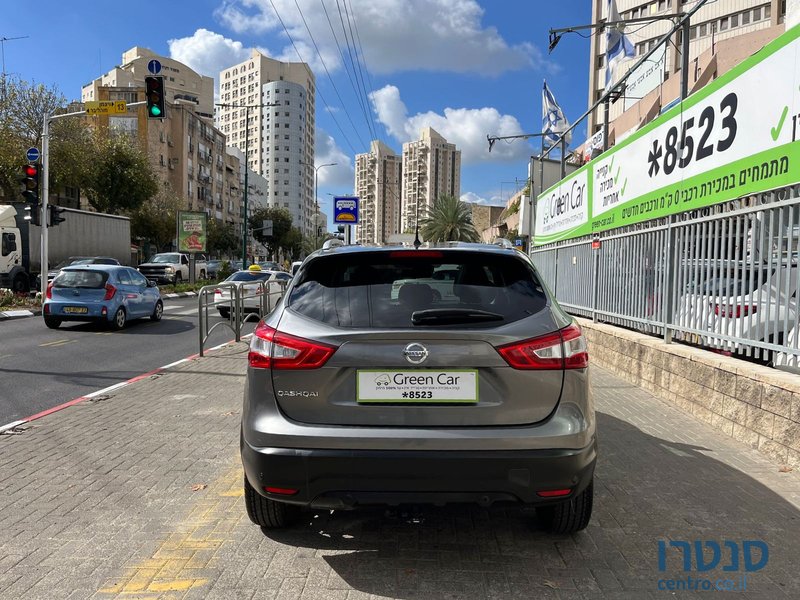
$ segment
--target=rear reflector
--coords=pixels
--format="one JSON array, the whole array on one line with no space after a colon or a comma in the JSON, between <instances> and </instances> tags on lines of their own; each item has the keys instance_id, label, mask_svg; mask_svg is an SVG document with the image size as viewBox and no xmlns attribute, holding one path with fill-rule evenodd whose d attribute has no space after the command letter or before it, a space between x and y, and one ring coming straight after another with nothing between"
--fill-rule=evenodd
<instances>
[{"instance_id":1,"label":"rear reflector","mask_svg":"<svg viewBox=\"0 0 800 600\"><path fill-rule=\"evenodd\" d=\"M264 486L264 490L269 493L283 495L294 495L298 493L299 489L288 488L284 488L268 486Z\"/></svg>"},{"instance_id":2,"label":"rear reflector","mask_svg":"<svg viewBox=\"0 0 800 600\"><path fill-rule=\"evenodd\" d=\"M314 369L322 367L335 352L337 347L289 335L278 331L260 321L254 332L251 341L248 356L249 366L256 368L289 369Z\"/></svg>"},{"instance_id":3,"label":"rear reflector","mask_svg":"<svg viewBox=\"0 0 800 600\"><path fill-rule=\"evenodd\" d=\"M578 325L574 323L561 330L542 336L503 346L497 347L497 350L510 366L517 369L536 370L579 369L588 367L588 354L586 342Z\"/></svg>"},{"instance_id":4,"label":"rear reflector","mask_svg":"<svg viewBox=\"0 0 800 600\"><path fill-rule=\"evenodd\" d=\"M561 497L566 496L570 494L572 490L570 489L559 489L561 490L556 490L538 491L537 494L538 496L547 498L552 497Z\"/></svg>"}]
</instances>

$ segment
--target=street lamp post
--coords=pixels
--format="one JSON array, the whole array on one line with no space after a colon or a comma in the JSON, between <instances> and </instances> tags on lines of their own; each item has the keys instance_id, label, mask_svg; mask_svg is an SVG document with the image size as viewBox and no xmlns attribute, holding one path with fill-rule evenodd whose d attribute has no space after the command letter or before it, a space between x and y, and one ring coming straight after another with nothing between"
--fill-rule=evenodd
<instances>
[{"instance_id":1,"label":"street lamp post","mask_svg":"<svg viewBox=\"0 0 800 600\"><path fill-rule=\"evenodd\" d=\"M315 232L315 249L318 241L318 223L319 213L318 190L318 173L320 169L324 167L334 166L338 163L329 163L316 166L310 165L307 163L301 163L307 166L310 166L315 169L314 184L315 218L314 222Z\"/></svg>"},{"instance_id":2,"label":"street lamp post","mask_svg":"<svg viewBox=\"0 0 800 600\"><path fill-rule=\"evenodd\" d=\"M246 112L245 121L246 134L245 135L245 167L244 186L242 228L242 268L247 269L247 248L248 234L247 230L248 220L248 195L249 147L249 112L251 108L261 108L280 106L279 102L273 103L248 105L217 103L216 106L227 108L244 108Z\"/></svg>"}]
</instances>

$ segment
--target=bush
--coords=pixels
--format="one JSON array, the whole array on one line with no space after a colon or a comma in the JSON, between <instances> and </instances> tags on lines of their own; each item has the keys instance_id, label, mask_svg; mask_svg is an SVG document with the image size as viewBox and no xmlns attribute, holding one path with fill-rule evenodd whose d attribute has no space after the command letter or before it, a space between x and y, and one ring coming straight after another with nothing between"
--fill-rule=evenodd
<instances>
[{"instance_id":1,"label":"bush","mask_svg":"<svg viewBox=\"0 0 800 600\"><path fill-rule=\"evenodd\" d=\"M230 262L224 259L221 263L217 273L217 277L220 282L225 279L229 276L234 272Z\"/></svg>"}]
</instances>

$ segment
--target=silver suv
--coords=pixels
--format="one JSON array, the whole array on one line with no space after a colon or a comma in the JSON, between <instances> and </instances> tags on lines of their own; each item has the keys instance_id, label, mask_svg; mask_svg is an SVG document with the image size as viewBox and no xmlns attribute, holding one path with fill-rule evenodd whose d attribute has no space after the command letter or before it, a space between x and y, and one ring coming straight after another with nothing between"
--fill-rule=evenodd
<instances>
[{"instance_id":1,"label":"silver suv","mask_svg":"<svg viewBox=\"0 0 800 600\"><path fill-rule=\"evenodd\" d=\"M540 519L552 532L572 532L585 528L591 517L596 446L595 419L589 384L587 346L579 327L556 303L527 256L512 249L476 244L452 244L419 248L340 247L317 252L304 262L282 300L257 326L250 344L241 440L246 506L250 520L266 529L287 526L302 508L347 509L360 505L468 502L485 506L508 502L535 506ZM452 294L437 294L431 283L435 273L452 273Z\"/></svg>"}]
</instances>

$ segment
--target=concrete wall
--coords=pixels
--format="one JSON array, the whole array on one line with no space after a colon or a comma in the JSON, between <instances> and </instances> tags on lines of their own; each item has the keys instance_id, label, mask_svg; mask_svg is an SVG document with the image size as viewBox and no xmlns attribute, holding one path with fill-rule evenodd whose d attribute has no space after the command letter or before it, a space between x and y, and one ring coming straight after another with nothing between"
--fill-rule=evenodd
<instances>
[{"instance_id":1,"label":"concrete wall","mask_svg":"<svg viewBox=\"0 0 800 600\"><path fill-rule=\"evenodd\" d=\"M679 344L667 344L657 338L584 319L578 319L588 340L591 363L608 370L628 381L679 407L730 436L755 448L783 465L800 468L800 377L795 375Z\"/></svg>"}]
</instances>

